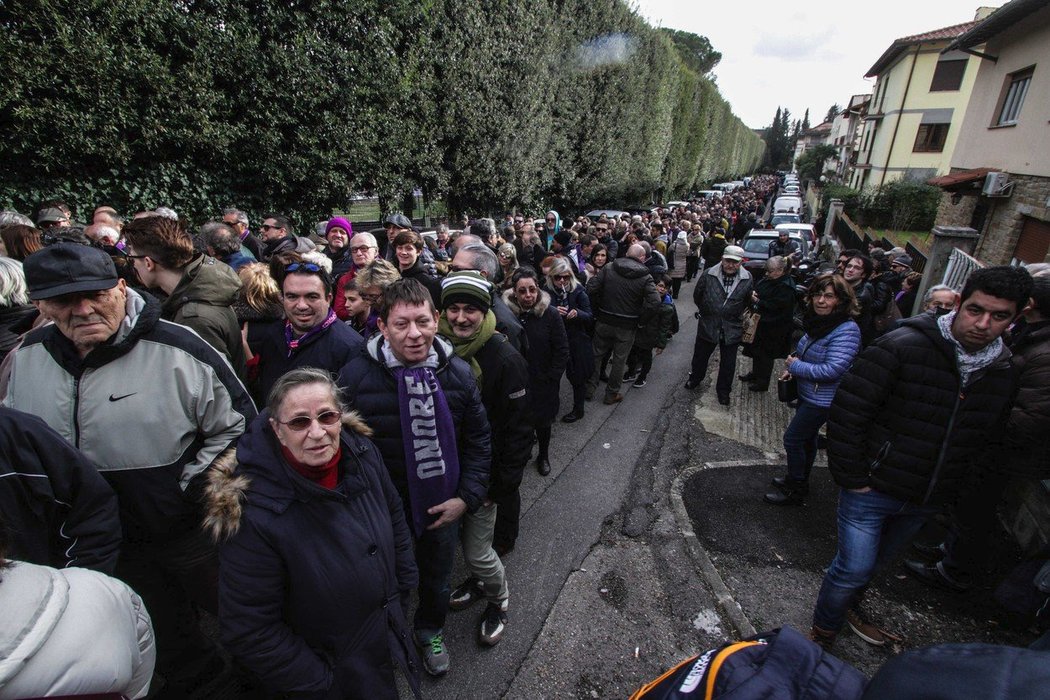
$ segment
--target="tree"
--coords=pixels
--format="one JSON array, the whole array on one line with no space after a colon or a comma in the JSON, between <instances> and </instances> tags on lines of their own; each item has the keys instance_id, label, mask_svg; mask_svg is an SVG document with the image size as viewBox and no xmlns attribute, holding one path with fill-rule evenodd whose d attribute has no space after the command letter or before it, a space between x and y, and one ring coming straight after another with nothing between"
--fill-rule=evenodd
<instances>
[{"instance_id":1,"label":"tree","mask_svg":"<svg viewBox=\"0 0 1050 700\"><path fill-rule=\"evenodd\" d=\"M817 181L823 173L825 161L838 155L838 151L834 146L826 144L821 144L806 150L796 161L796 166L798 170L800 178L804 180Z\"/></svg>"},{"instance_id":2,"label":"tree","mask_svg":"<svg viewBox=\"0 0 1050 700\"><path fill-rule=\"evenodd\" d=\"M824 122L829 122L833 121L836 116L843 110L836 102L829 107L824 119Z\"/></svg>"},{"instance_id":3,"label":"tree","mask_svg":"<svg viewBox=\"0 0 1050 700\"><path fill-rule=\"evenodd\" d=\"M801 123L801 131L804 132L810 128L809 110L808 107L805 111L804 116Z\"/></svg>"},{"instance_id":4,"label":"tree","mask_svg":"<svg viewBox=\"0 0 1050 700\"><path fill-rule=\"evenodd\" d=\"M684 31L667 28L662 28L663 32L671 39L686 65L700 75L705 76L715 68L722 58L722 54L714 49L707 37Z\"/></svg>"}]
</instances>

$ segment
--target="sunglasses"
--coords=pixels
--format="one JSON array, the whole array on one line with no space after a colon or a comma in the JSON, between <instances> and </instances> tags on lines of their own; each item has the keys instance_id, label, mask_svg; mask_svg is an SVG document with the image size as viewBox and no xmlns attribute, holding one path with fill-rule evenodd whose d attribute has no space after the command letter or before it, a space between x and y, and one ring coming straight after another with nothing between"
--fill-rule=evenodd
<instances>
[{"instance_id":1,"label":"sunglasses","mask_svg":"<svg viewBox=\"0 0 1050 700\"><path fill-rule=\"evenodd\" d=\"M339 411L325 411L313 418L306 416L298 416L288 421L280 421L275 419L277 423L285 425L294 432L301 432L308 429L315 419L321 426L332 426L339 422L342 418L342 413Z\"/></svg>"},{"instance_id":2,"label":"sunglasses","mask_svg":"<svg viewBox=\"0 0 1050 700\"><path fill-rule=\"evenodd\" d=\"M567 280L571 279L574 275L566 273L568 274L560 274L554 275L554 279L557 280Z\"/></svg>"},{"instance_id":3,"label":"sunglasses","mask_svg":"<svg viewBox=\"0 0 1050 700\"><path fill-rule=\"evenodd\" d=\"M286 266L285 271L295 273L293 272L303 271L316 273L321 271L321 267L316 264L305 262L301 263L297 262Z\"/></svg>"}]
</instances>

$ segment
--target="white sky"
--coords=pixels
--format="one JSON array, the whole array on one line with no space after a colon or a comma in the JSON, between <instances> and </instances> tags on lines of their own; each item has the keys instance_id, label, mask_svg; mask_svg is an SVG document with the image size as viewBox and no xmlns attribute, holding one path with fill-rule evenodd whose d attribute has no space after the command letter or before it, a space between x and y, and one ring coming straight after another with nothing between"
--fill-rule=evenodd
<instances>
[{"instance_id":1,"label":"white sky","mask_svg":"<svg viewBox=\"0 0 1050 700\"><path fill-rule=\"evenodd\" d=\"M849 0L780 0L635 0L639 13L653 25L683 30L706 36L723 58L714 71L721 94L728 100L734 113L750 128L770 126L778 106L787 106L793 118L801 118L808 107L811 125L819 124L832 104L846 105L851 95L871 92L875 81L862 77L895 39L973 20L978 6L1000 7L1006 0L965 1L955 0L885 0L861 3Z\"/></svg>"}]
</instances>

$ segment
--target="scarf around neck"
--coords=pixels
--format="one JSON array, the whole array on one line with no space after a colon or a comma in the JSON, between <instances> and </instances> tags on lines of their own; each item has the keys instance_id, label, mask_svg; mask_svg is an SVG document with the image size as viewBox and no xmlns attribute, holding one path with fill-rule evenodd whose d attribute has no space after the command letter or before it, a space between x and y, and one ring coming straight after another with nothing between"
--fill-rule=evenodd
<instances>
[{"instance_id":1,"label":"scarf around neck","mask_svg":"<svg viewBox=\"0 0 1050 700\"><path fill-rule=\"evenodd\" d=\"M847 307L841 303L831 314L824 316L816 314L809 306L804 312L802 322L803 329L809 338L811 343L828 335L840 325L850 319Z\"/></svg>"},{"instance_id":2,"label":"scarf around neck","mask_svg":"<svg viewBox=\"0 0 1050 700\"><path fill-rule=\"evenodd\" d=\"M410 523L417 539L436 518L427 512L429 508L444 502L455 496L458 489L460 471L455 426L444 392L436 377L437 355L433 349L426 360L410 367L405 366L397 360L384 344L383 355L396 380L411 516Z\"/></svg>"},{"instance_id":3,"label":"scarf around neck","mask_svg":"<svg viewBox=\"0 0 1050 700\"><path fill-rule=\"evenodd\" d=\"M322 322L297 338L294 337L291 322L286 320L285 323L285 337L288 350L288 357L291 358L294 353L307 340L321 333L335 323L337 317L334 311L330 308L326 317Z\"/></svg>"},{"instance_id":4,"label":"scarf around neck","mask_svg":"<svg viewBox=\"0 0 1050 700\"><path fill-rule=\"evenodd\" d=\"M480 388L482 380L482 371L474 356L491 338L496 331L496 317L490 308L486 313L480 326L474 334L466 338L456 336L444 313L440 315L438 332L449 340L452 344L456 355L468 362Z\"/></svg>"},{"instance_id":5,"label":"scarf around neck","mask_svg":"<svg viewBox=\"0 0 1050 700\"><path fill-rule=\"evenodd\" d=\"M962 386L967 387L971 376L976 372L992 364L1002 352L1004 344L1002 338L998 337L986 346L972 353L968 352L954 336L951 329L958 311L953 311L937 317L936 321L941 335L952 344L955 350L955 355Z\"/></svg>"}]
</instances>

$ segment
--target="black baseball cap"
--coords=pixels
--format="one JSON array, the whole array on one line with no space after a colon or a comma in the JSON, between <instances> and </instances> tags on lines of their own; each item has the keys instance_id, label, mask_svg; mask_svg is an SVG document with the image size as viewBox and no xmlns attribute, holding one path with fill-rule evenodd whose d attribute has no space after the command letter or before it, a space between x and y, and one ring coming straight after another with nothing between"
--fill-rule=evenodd
<instances>
[{"instance_id":1,"label":"black baseball cap","mask_svg":"<svg viewBox=\"0 0 1050 700\"><path fill-rule=\"evenodd\" d=\"M22 263L29 291L29 299L35 301L78 292L90 292L111 289L119 283L114 263L108 254L98 248L72 243L56 243L29 255Z\"/></svg>"}]
</instances>

